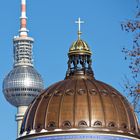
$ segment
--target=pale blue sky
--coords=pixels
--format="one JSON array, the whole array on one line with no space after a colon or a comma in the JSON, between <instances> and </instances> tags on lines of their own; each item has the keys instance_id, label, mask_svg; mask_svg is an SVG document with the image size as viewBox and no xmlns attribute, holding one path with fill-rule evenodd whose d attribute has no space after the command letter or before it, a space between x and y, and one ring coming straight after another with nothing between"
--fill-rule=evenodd
<instances>
[{"instance_id":1,"label":"pale blue sky","mask_svg":"<svg viewBox=\"0 0 140 140\"><path fill-rule=\"evenodd\" d=\"M131 36L121 30L121 22L133 16L135 12L136 5L135 0L27 0L28 29L30 30L29 35L35 39L34 48L33 50L34 54L34 61L35 67L42 76L45 82L45 88L53 83L63 79L65 75L67 68L67 53L69 48L73 41L77 40L77 26L74 21L79 17L86 22L82 27L82 33L83 31L82 39L86 41L92 50L93 52L93 68L95 75L96 79L100 80L112 85L121 92L123 92L123 88L119 85L123 83L122 79L124 74L129 75L127 64L124 59L124 55L120 52L123 46L131 46L131 42L130 38ZM8 72L12 69L13 59L13 46L12 42L13 36L18 35L19 26L20 6L20 0L0 0L0 20L1 18L0 27L0 49L1 47L0 56L0 84L2 85L3 79ZM1 125L0 130L1 140L14 140L16 137L16 124L15 119L16 109L7 102L4 97L2 91L2 86L0 86L0 92L1 90L0 99L0 123Z\"/></svg>"}]
</instances>

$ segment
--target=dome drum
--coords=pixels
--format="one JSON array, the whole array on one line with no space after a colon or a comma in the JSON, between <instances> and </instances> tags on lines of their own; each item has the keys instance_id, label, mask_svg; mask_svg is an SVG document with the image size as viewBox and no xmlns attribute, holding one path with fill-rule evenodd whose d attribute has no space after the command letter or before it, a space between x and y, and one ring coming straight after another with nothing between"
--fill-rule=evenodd
<instances>
[{"instance_id":1,"label":"dome drum","mask_svg":"<svg viewBox=\"0 0 140 140\"><path fill-rule=\"evenodd\" d=\"M73 140L79 140L83 139L94 140L92 139L97 140L139 140L138 136L137 138L132 136L133 135L126 134L126 136L122 136L120 132L120 135L113 133L111 134L107 132L108 133L101 133L97 131L96 130L93 134L90 130L84 131L86 130L77 131L79 130L75 131L71 130L71 132L60 130L60 133L58 130L53 132L50 132L46 131L46 133L43 129L42 133L35 133L33 130L32 133L30 135L26 135L22 137L25 138L22 140L49 140L47 139L52 140L66 140L64 139ZM23 138L19 138L16 140L20 140Z\"/></svg>"}]
</instances>

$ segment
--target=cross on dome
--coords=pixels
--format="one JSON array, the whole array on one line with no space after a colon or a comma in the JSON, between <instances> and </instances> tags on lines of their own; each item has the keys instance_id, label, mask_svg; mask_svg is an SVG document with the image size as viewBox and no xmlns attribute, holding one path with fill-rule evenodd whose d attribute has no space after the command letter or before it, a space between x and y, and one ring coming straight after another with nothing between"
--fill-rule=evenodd
<instances>
[{"instance_id":1,"label":"cross on dome","mask_svg":"<svg viewBox=\"0 0 140 140\"><path fill-rule=\"evenodd\" d=\"M82 21L80 17L79 17L77 21L74 22L77 24L78 24L78 37L80 40L80 35L82 34L81 29L81 24L85 23L83 22L85 21Z\"/></svg>"},{"instance_id":2,"label":"cross on dome","mask_svg":"<svg viewBox=\"0 0 140 140\"><path fill-rule=\"evenodd\" d=\"M74 22L77 24L78 24L78 29L79 33L81 29L81 24L85 23L83 22L85 21L82 21L80 17L79 17L77 21Z\"/></svg>"}]
</instances>

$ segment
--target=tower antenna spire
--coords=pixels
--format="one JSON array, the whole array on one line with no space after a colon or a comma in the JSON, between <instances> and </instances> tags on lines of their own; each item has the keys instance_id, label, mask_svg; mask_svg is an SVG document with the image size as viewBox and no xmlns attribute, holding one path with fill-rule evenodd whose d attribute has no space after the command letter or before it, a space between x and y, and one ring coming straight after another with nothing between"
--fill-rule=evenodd
<instances>
[{"instance_id":1,"label":"tower antenna spire","mask_svg":"<svg viewBox=\"0 0 140 140\"><path fill-rule=\"evenodd\" d=\"M27 27L27 23L26 10L26 0L21 0L21 11L20 24L20 29L19 33L20 37L27 37L28 35L28 31L26 25Z\"/></svg>"},{"instance_id":2,"label":"tower antenna spire","mask_svg":"<svg viewBox=\"0 0 140 140\"><path fill-rule=\"evenodd\" d=\"M78 38L79 40L82 33L81 30L81 24L85 23L83 22L85 21L82 21L80 17L79 17L77 21L74 22L77 24L78 24Z\"/></svg>"}]
</instances>

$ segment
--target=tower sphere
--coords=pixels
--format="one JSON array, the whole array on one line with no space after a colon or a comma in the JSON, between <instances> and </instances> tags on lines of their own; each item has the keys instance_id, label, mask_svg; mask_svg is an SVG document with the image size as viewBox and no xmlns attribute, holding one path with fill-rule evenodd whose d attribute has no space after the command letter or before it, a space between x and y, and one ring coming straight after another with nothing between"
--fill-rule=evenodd
<instances>
[{"instance_id":1,"label":"tower sphere","mask_svg":"<svg viewBox=\"0 0 140 140\"><path fill-rule=\"evenodd\" d=\"M20 106L28 106L36 96L40 93L43 88L43 81L39 73L31 66L16 66L18 67L14 67L14 69L10 71L10 72L5 78L3 82L3 91L6 98L8 102L9 102L13 105L17 107Z\"/></svg>"}]
</instances>

